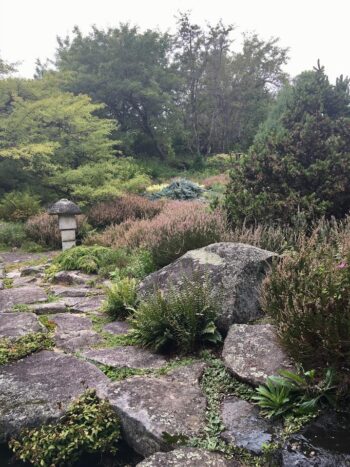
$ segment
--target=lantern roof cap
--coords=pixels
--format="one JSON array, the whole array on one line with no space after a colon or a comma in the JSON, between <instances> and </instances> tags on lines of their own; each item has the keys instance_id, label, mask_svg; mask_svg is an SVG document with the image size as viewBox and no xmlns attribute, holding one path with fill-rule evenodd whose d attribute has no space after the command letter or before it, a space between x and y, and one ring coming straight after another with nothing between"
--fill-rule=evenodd
<instances>
[{"instance_id":1,"label":"lantern roof cap","mask_svg":"<svg viewBox=\"0 0 350 467\"><path fill-rule=\"evenodd\" d=\"M81 209L73 202L67 199L61 199L55 203L48 209L48 213L51 215L74 215L81 214Z\"/></svg>"}]
</instances>

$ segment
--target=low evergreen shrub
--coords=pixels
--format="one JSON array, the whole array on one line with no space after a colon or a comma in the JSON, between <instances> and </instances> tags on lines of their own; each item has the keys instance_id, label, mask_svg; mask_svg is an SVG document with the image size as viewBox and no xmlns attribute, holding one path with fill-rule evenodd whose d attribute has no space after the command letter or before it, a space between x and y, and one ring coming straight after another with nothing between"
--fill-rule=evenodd
<instances>
[{"instance_id":1,"label":"low evergreen shrub","mask_svg":"<svg viewBox=\"0 0 350 467\"><path fill-rule=\"evenodd\" d=\"M24 430L17 439L12 439L9 444L17 458L25 462L29 462L35 467L72 466L83 454L104 453L116 454L118 447L118 443L120 436L120 422L115 412L107 401L98 399L94 390L88 390L69 407L66 413L57 424L50 424L30 430Z\"/></svg>"},{"instance_id":2,"label":"low evergreen shrub","mask_svg":"<svg viewBox=\"0 0 350 467\"><path fill-rule=\"evenodd\" d=\"M140 345L151 348L156 351L169 352L174 351L184 354L195 352L206 344L216 344L222 340L215 323L218 310L218 303L210 295L210 288L208 284L186 279L186 285L179 291L173 288L165 295L158 290L149 298L141 303L130 319L133 330L132 334Z\"/></svg>"},{"instance_id":3,"label":"low evergreen shrub","mask_svg":"<svg viewBox=\"0 0 350 467\"><path fill-rule=\"evenodd\" d=\"M308 237L301 238L297 250L292 254L287 255L273 267L272 272L264 283L262 294L262 307L276 324L282 341L290 354L306 368L321 368L332 367L345 376L350 370L350 222L334 223L333 227L328 223L323 230L319 227Z\"/></svg>"},{"instance_id":4,"label":"low evergreen shrub","mask_svg":"<svg viewBox=\"0 0 350 467\"><path fill-rule=\"evenodd\" d=\"M202 187L195 183L189 180L184 179L180 179L175 181L168 186L164 188L160 191L152 194L150 197L152 199L156 199L165 198L175 200L193 200L201 197L205 191Z\"/></svg>"},{"instance_id":5,"label":"low evergreen shrub","mask_svg":"<svg viewBox=\"0 0 350 467\"><path fill-rule=\"evenodd\" d=\"M8 193L4 195L0 202L0 218L5 220L14 222L23 221L27 220L30 216L37 214L40 210L40 201L39 197L28 192L20 192L14 191Z\"/></svg>"}]
</instances>

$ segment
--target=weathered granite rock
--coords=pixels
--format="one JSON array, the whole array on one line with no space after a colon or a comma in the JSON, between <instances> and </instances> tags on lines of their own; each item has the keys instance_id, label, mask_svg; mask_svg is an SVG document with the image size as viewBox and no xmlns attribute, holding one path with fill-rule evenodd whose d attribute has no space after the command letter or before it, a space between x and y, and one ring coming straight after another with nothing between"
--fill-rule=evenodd
<instances>
[{"instance_id":1,"label":"weathered granite rock","mask_svg":"<svg viewBox=\"0 0 350 467\"><path fill-rule=\"evenodd\" d=\"M0 367L0 442L4 441L24 428L38 426L46 422L55 420L61 416L73 399L80 396L87 388L95 388L99 397L105 398L108 391L109 380L98 368L89 363L70 356L50 351L41 351L16 362Z\"/></svg>"},{"instance_id":2,"label":"weathered granite rock","mask_svg":"<svg viewBox=\"0 0 350 467\"><path fill-rule=\"evenodd\" d=\"M96 332L92 330L92 322L88 317L81 315L64 313L66 314L58 314L51 317L51 319L56 325L55 334L54 338L56 347L68 352L75 352L89 348L103 341L102 340L101 336Z\"/></svg>"},{"instance_id":3,"label":"weathered granite rock","mask_svg":"<svg viewBox=\"0 0 350 467\"><path fill-rule=\"evenodd\" d=\"M103 302L106 297L98 295L97 296L79 297L64 297L60 299L60 303L62 303L69 308L71 312L81 313L92 312L97 312L101 309Z\"/></svg>"},{"instance_id":4,"label":"weathered granite rock","mask_svg":"<svg viewBox=\"0 0 350 467\"><path fill-rule=\"evenodd\" d=\"M59 271L54 275L52 279L52 283L56 284L69 285L81 285L88 284L93 280L97 279L97 275L90 275L84 274L78 271Z\"/></svg>"},{"instance_id":5,"label":"weathered granite rock","mask_svg":"<svg viewBox=\"0 0 350 467\"><path fill-rule=\"evenodd\" d=\"M220 329L226 332L232 323L246 323L261 316L258 298L260 285L273 258L279 256L274 253L241 243L217 243L196 250L190 251L173 263L146 277L139 287L139 295L142 299L157 288L166 291L170 283L179 288L192 277L201 278L209 280L213 295L220 300L220 311L218 323Z\"/></svg>"},{"instance_id":6,"label":"weathered granite rock","mask_svg":"<svg viewBox=\"0 0 350 467\"><path fill-rule=\"evenodd\" d=\"M21 287L36 284L38 285L38 279L34 276L26 276L22 277L18 277L13 279L12 283L12 287L16 288L17 287Z\"/></svg>"},{"instance_id":7,"label":"weathered granite rock","mask_svg":"<svg viewBox=\"0 0 350 467\"><path fill-rule=\"evenodd\" d=\"M13 308L14 305L23 304L32 304L38 302L46 301L48 297L45 291L41 288L37 286L25 286L27 287L5 289L0 291L0 312L9 311Z\"/></svg>"},{"instance_id":8,"label":"weathered granite rock","mask_svg":"<svg viewBox=\"0 0 350 467\"><path fill-rule=\"evenodd\" d=\"M121 334L125 334L129 331L131 326L126 322L124 321L113 321L113 322L106 324L103 328L103 330L112 334L116 334L117 335Z\"/></svg>"},{"instance_id":9,"label":"weathered granite rock","mask_svg":"<svg viewBox=\"0 0 350 467\"><path fill-rule=\"evenodd\" d=\"M43 327L40 323L36 315L32 313L22 312L10 312L8 313L0 313L0 338L17 338L25 335L30 333L41 332L45 329Z\"/></svg>"},{"instance_id":10,"label":"weathered granite rock","mask_svg":"<svg viewBox=\"0 0 350 467\"><path fill-rule=\"evenodd\" d=\"M269 324L252 325L238 324L231 325L231 327L225 340L222 355L225 364L232 373L240 379L254 385L264 383L267 377L273 375L277 374L279 369L287 369L295 371L291 362L279 343L277 339L274 326Z\"/></svg>"},{"instance_id":11,"label":"weathered granite rock","mask_svg":"<svg viewBox=\"0 0 350 467\"><path fill-rule=\"evenodd\" d=\"M70 297L74 298L79 297L84 297L103 294L103 290L102 289L98 289L85 287L76 287L62 286L58 285L50 288L50 292L54 295L60 297Z\"/></svg>"},{"instance_id":12,"label":"weathered granite rock","mask_svg":"<svg viewBox=\"0 0 350 467\"><path fill-rule=\"evenodd\" d=\"M36 304L30 307L31 311L36 314L38 315L49 314L64 313L69 311L65 305L59 302L48 302L50 303Z\"/></svg>"},{"instance_id":13,"label":"weathered granite rock","mask_svg":"<svg viewBox=\"0 0 350 467\"><path fill-rule=\"evenodd\" d=\"M8 279L12 279L12 280L20 277L21 274L19 270L13 270L11 271L6 274L6 276Z\"/></svg>"},{"instance_id":14,"label":"weathered granite rock","mask_svg":"<svg viewBox=\"0 0 350 467\"><path fill-rule=\"evenodd\" d=\"M27 276L37 276L41 274L44 270L45 268L42 266L30 266L23 268L21 271L21 275L22 277Z\"/></svg>"},{"instance_id":15,"label":"weathered granite rock","mask_svg":"<svg viewBox=\"0 0 350 467\"><path fill-rule=\"evenodd\" d=\"M137 376L112 384L109 393L109 400L116 410L120 417L124 435L127 442L135 451L144 456L148 456L160 450L167 451L172 448L163 440L163 433L166 432L172 435L179 434L190 436L198 434L205 426L205 416L206 400L201 390L198 382L205 365L200 363L181 368L166 376L158 377L143 377Z\"/></svg>"},{"instance_id":16,"label":"weathered granite rock","mask_svg":"<svg viewBox=\"0 0 350 467\"><path fill-rule=\"evenodd\" d=\"M272 442L273 428L272 423L266 419L259 417L259 409L251 403L231 396L223 401L221 409L221 417L226 430L220 436L228 443L248 450L255 454L262 454L263 444Z\"/></svg>"},{"instance_id":17,"label":"weathered granite rock","mask_svg":"<svg viewBox=\"0 0 350 467\"><path fill-rule=\"evenodd\" d=\"M350 449L349 445L350 435L350 413L325 413L309 424L302 430L300 434L294 435L287 441L282 451L282 460L281 465L284 467L307 467L311 466L318 467L350 467Z\"/></svg>"},{"instance_id":18,"label":"weathered granite rock","mask_svg":"<svg viewBox=\"0 0 350 467\"><path fill-rule=\"evenodd\" d=\"M235 461L229 461L219 454L210 452L203 449L185 448L180 448L169 452L158 452L141 462L137 464L137 467L240 467L239 463Z\"/></svg>"},{"instance_id":19,"label":"weathered granite rock","mask_svg":"<svg viewBox=\"0 0 350 467\"><path fill-rule=\"evenodd\" d=\"M166 364L166 360L161 356L153 353L148 350L132 346L120 346L115 348L97 349L87 351L83 353L83 356L89 360L116 368L159 368Z\"/></svg>"}]
</instances>

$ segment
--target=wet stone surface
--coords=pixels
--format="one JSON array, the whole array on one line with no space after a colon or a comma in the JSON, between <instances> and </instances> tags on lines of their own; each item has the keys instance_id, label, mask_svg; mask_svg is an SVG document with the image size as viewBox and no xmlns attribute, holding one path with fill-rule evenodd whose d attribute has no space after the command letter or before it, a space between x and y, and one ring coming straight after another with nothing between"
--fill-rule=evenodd
<instances>
[{"instance_id":1,"label":"wet stone surface","mask_svg":"<svg viewBox=\"0 0 350 467\"><path fill-rule=\"evenodd\" d=\"M246 449L254 454L262 454L263 444L267 444L272 441L273 427L272 423L265 419L259 416L259 408L248 402L235 397L230 397L223 401L221 409L221 417L226 430L220 435L227 443L232 444L238 447Z\"/></svg>"}]
</instances>

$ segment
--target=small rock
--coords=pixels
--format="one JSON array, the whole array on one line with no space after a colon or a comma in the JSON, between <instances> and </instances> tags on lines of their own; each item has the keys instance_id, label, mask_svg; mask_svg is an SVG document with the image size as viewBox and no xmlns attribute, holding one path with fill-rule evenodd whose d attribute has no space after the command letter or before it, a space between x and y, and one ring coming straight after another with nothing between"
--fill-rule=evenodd
<instances>
[{"instance_id":1,"label":"small rock","mask_svg":"<svg viewBox=\"0 0 350 467\"><path fill-rule=\"evenodd\" d=\"M43 328L38 319L36 315L32 313L22 312L11 312L9 313L0 313L0 338L17 338L31 333L42 332Z\"/></svg>"},{"instance_id":2,"label":"small rock","mask_svg":"<svg viewBox=\"0 0 350 467\"><path fill-rule=\"evenodd\" d=\"M54 421L63 415L68 405L88 388L95 388L99 397L106 398L109 380L98 368L87 362L74 357L51 351L41 351L11 364L0 366L0 441L4 442L12 436L17 435L23 428L39 426L49 421Z\"/></svg>"},{"instance_id":3,"label":"small rock","mask_svg":"<svg viewBox=\"0 0 350 467\"><path fill-rule=\"evenodd\" d=\"M170 451L171 447L164 441L163 434L165 432L171 435L177 435L194 436L204 429L205 423L206 400L199 385L199 379L202 374L205 364L199 363L181 368L165 376L159 377L144 377L136 376L112 384L109 393L109 401L116 410L121 420L124 436L127 442L135 451L144 456L149 456L160 450Z\"/></svg>"},{"instance_id":4,"label":"small rock","mask_svg":"<svg viewBox=\"0 0 350 467\"><path fill-rule=\"evenodd\" d=\"M277 339L275 327L269 324L254 325L234 324L231 327L225 340L222 355L225 364L228 368L236 377L253 385L258 385L265 382L267 377L273 375L278 374L278 370L282 369L295 370L290 360L282 348Z\"/></svg>"},{"instance_id":5,"label":"small rock","mask_svg":"<svg viewBox=\"0 0 350 467\"><path fill-rule=\"evenodd\" d=\"M97 275L89 275L81 273L78 271L59 271L53 276L52 281L54 284L73 285L78 285L89 284L92 280L97 279Z\"/></svg>"},{"instance_id":6,"label":"small rock","mask_svg":"<svg viewBox=\"0 0 350 467\"><path fill-rule=\"evenodd\" d=\"M49 314L64 313L69 311L63 303L57 302L49 302L51 303L37 304L30 307L30 308L32 312L38 315Z\"/></svg>"},{"instance_id":7,"label":"small rock","mask_svg":"<svg viewBox=\"0 0 350 467\"><path fill-rule=\"evenodd\" d=\"M0 291L0 312L9 311L13 308L14 305L25 304L33 304L33 303L46 301L48 297L45 291L41 288L37 286L33 285L19 288L15 288L5 289Z\"/></svg>"},{"instance_id":8,"label":"small rock","mask_svg":"<svg viewBox=\"0 0 350 467\"><path fill-rule=\"evenodd\" d=\"M30 266L22 269L21 274L22 277L27 276L37 276L44 272L44 267L42 266Z\"/></svg>"},{"instance_id":9,"label":"small rock","mask_svg":"<svg viewBox=\"0 0 350 467\"><path fill-rule=\"evenodd\" d=\"M220 309L218 319L218 327L226 333L232 323L246 323L261 316L261 310L259 304L259 288L273 258L278 258L277 254L246 244L228 243L217 243L195 250L190 251L173 263L147 276L140 285L138 292L141 299L154 292L154 288L159 288L165 292L171 287L181 289L190 277L202 278L209 282L212 295L216 299L220 300Z\"/></svg>"},{"instance_id":10,"label":"small rock","mask_svg":"<svg viewBox=\"0 0 350 467\"><path fill-rule=\"evenodd\" d=\"M262 453L262 448L264 443L268 443L272 442L273 426L271 422L259 416L259 409L252 404L238 398L232 397L224 400L221 409L221 417L225 426L225 431L220 435L227 443L232 444L240 448L246 449L253 453L258 455Z\"/></svg>"},{"instance_id":11,"label":"small rock","mask_svg":"<svg viewBox=\"0 0 350 467\"><path fill-rule=\"evenodd\" d=\"M115 321L110 323L109 323L104 326L103 329L106 332L117 335L123 334L127 334L131 327L130 324L124 321Z\"/></svg>"},{"instance_id":12,"label":"small rock","mask_svg":"<svg viewBox=\"0 0 350 467\"><path fill-rule=\"evenodd\" d=\"M144 349L133 346L118 346L120 347L113 348L99 349L87 351L83 353L84 357L91 361L117 368L160 368L166 364L166 360L161 356Z\"/></svg>"},{"instance_id":13,"label":"small rock","mask_svg":"<svg viewBox=\"0 0 350 467\"><path fill-rule=\"evenodd\" d=\"M158 452L138 464L137 467L239 467L240 463L233 461L229 461L219 454L207 451L203 449L185 448L181 448L168 452Z\"/></svg>"}]
</instances>

